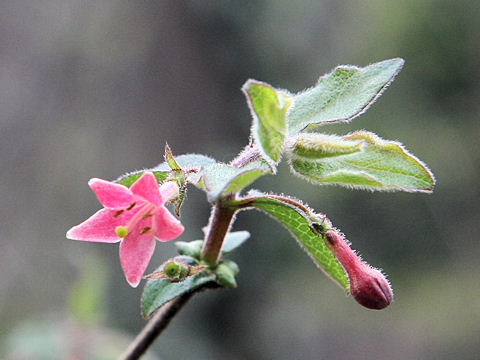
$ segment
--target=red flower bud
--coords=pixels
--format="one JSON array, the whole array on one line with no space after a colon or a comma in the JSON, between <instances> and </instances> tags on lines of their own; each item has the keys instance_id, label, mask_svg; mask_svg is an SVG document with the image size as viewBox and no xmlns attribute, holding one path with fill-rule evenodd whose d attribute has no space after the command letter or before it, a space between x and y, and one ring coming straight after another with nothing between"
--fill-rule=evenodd
<instances>
[{"instance_id":1,"label":"red flower bud","mask_svg":"<svg viewBox=\"0 0 480 360\"><path fill-rule=\"evenodd\" d=\"M336 230L328 230L325 235L325 243L346 271L349 277L350 293L359 304L367 308L380 310L388 306L393 301L393 293L390 285L386 278L379 270L373 268L361 261L361 260L349 246L342 236Z\"/></svg>"}]
</instances>

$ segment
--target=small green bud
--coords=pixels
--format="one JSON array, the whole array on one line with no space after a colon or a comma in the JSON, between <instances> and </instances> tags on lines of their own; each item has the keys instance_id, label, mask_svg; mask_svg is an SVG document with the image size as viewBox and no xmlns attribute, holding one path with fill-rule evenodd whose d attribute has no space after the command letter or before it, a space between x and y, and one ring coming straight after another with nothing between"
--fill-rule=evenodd
<instances>
[{"instance_id":1,"label":"small green bud","mask_svg":"<svg viewBox=\"0 0 480 360\"><path fill-rule=\"evenodd\" d=\"M171 262L164 266L164 271L166 275L170 278L173 278L179 275L180 271L180 267L177 263L173 262Z\"/></svg>"},{"instance_id":2,"label":"small green bud","mask_svg":"<svg viewBox=\"0 0 480 360\"><path fill-rule=\"evenodd\" d=\"M190 257L184 256L182 257L178 257L167 260L160 268L160 270L148 275L144 277L147 279L157 280L160 279L167 279L173 282L180 282L184 280L188 277L196 274L205 269L205 266L196 265L196 260Z\"/></svg>"},{"instance_id":3,"label":"small green bud","mask_svg":"<svg viewBox=\"0 0 480 360\"><path fill-rule=\"evenodd\" d=\"M182 260L177 259L173 259L165 263L162 269L168 279L172 281L182 281L189 275L190 269L190 265Z\"/></svg>"}]
</instances>

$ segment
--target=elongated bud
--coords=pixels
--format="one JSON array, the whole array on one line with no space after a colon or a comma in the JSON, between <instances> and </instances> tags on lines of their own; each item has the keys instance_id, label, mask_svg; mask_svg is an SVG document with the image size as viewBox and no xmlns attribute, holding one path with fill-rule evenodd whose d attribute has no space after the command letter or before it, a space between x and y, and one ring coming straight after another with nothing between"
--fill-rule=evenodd
<instances>
[{"instance_id":1,"label":"elongated bud","mask_svg":"<svg viewBox=\"0 0 480 360\"><path fill-rule=\"evenodd\" d=\"M346 155L362 151L363 141L358 141L345 140L341 137L333 135L306 133L302 133L297 136L294 144L292 148L292 158L315 159L319 159L332 157Z\"/></svg>"},{"instance_id":2,"label":"elongated bud","mask_svg":"<svg viewBox=\"0 0 480 360\"><path fill-rule=\"evenodd\" d=\"M380 310L388 306L393 301L393 293L390 284L382 273L378 270L371 267L360 260L360 259L349 246L341 235L336 230L328 230L325 235L325 242L328 248L329 248L348 274L349 279L350 293L358 303L366 308Z\"/></svg>"},{"instance_id":3,"label":"elongated bud","mask_svg":"<svg viewBox=\"0 0 480 360\"><path fill-rule=\"evenodd\" d=\"M162 198L163 202L168 202L175 199L179 196L179 188L178 184L174 181L165 181L160 187L160 191Z\"/></svg>"}]
</instances>

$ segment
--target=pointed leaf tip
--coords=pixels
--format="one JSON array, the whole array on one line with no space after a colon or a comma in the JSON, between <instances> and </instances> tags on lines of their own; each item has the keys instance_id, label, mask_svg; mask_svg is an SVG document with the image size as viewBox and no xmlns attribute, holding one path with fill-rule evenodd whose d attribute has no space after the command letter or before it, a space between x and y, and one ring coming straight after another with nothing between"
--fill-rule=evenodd
<instances>
[{"instance_id":1,"label":"pointed leaf tip","mask_svg":"<svg viewBox=\"0 0 480 360\"><path fill-rule=\"evenodd\" d=\"M384 140L372 133L364 131L358 131L342 137L317 134L299 134L290 152L291 156L291 168L294 173L316 184L334 184L363 189L389 191L432 192L435 182L434 176L425 164L409 152L398 142Z\"/></svg>"},{"instance_id":2,"label":"pointed leaf tip","mask_svg":"<svg viewBox=\"0 0 480 360\"><path fill-rule=\"evenodd\" d=\"M363 68L349 65L340 65L331 72L321 77L315 86L299 93L294 96L294 105L288 114L288 121L289 133L293 135L310 126L334 122L344 122L349 121L365 112L385 90L402 68L404 61L400 57L371 64Z\"/></svg>"},{"instance_id":3,"label":"pointed leaf tip","mask_svg":"<svg viewBox=\"0 0 480 360\"><path fill-rule=\"evenodd\" d=\"M181 170L181 168L177 162L176 161L168 144L166 144L165 148L165 152L164 157L166 162L170 167L173 170Z\"/></svg>"}]
</instances>

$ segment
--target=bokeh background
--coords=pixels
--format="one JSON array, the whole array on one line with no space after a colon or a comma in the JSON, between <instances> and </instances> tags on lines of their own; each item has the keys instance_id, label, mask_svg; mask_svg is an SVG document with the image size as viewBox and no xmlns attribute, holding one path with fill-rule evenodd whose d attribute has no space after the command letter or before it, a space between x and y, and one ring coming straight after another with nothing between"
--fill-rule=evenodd
<instances>
[{"instance_id":1,"label":"bokeh background","mask_svg":"<svg viewBox=\"0 0 480 360\"><path fill-rule=\"evenodd\" d=\"M100 206L86 184L90 177L113 179L125 172L159 164L167 140L175 154L198 152L229 162L249 140L250 114L239 88L249 77L265 81L277 87L299 92L338 64L366 64L394 57L405 57L406 65L393 84L369 111L349 124L325 126L325 132L342 134L359 129L374 131L386 139L399 140L432 168L438 181L434 194L372 193L333 187L317 187L292 177L284 164L278 177L262 178L254 187L294 195L330 217L368 262L385 270L395 289L396 301L384 311L370 311L359 306L316 268L288 233L271 219L257 212L241 212L233 229L250 231L253 237L232 257L240 266L239 289L201 293L193 299L156 343L151 354L164 359L478 359L480 351L480 283L479 278L480 186L480 3L476 1L367 1L179 1L1 0L0 5L0 129L1 151L0 194L0 358L35 359L95 358L94 353L114 359L145 324L139 313L140 288L131 289L120 271L117 246L75 242L65 239L66 230L91 215ZM204 194L192 188L183 209L184 241L198 239L210 213ZM150 270L175 253L171 243L157 247Z\"/></svg>"}]
</instances>

